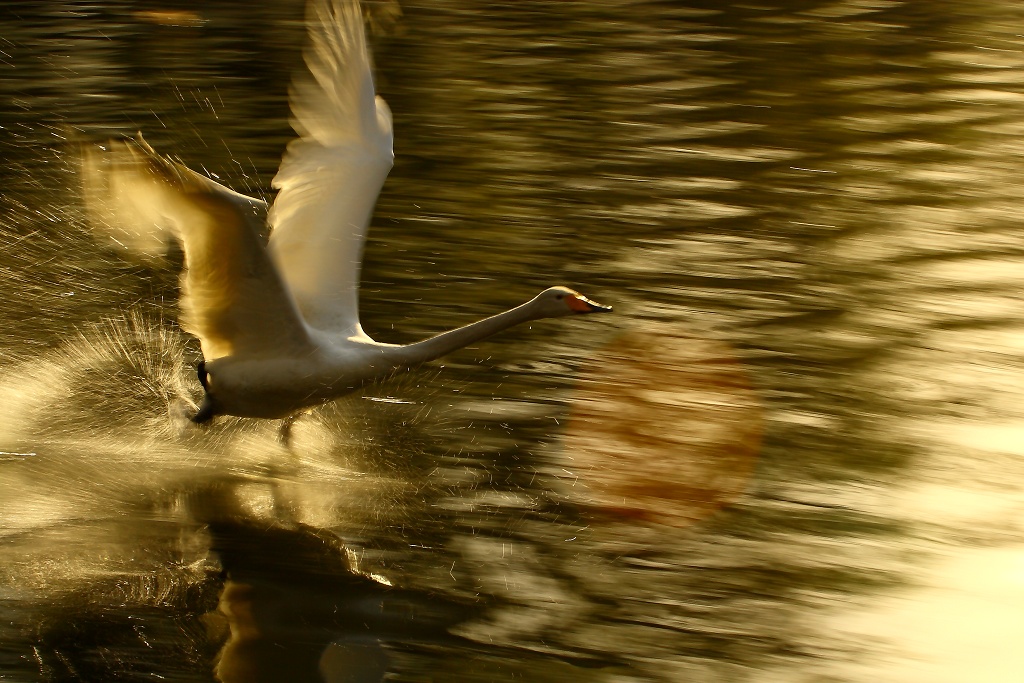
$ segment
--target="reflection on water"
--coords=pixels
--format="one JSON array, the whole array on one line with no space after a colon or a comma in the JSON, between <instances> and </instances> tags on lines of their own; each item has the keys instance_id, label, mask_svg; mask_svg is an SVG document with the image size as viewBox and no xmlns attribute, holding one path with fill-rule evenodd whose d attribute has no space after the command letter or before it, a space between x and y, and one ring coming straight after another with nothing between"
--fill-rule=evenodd
<instances>
[{"instance_id":1,"label":"reflection on water","mask_svg":"<svg viewBox=\"0 0 1024 683\"><path fill-rule=\"evenodd\" d=\"M572 482L573 499L601 514L619 516L635 524L640 519L683 527L702 520L741 494L747 487L760 444L761 424L760 404L735 353L725 345L666 326L646 325L642 331L627 335L602 348L591 369L583 371L582 385L572 398L572 413L565 437L565 461L576 477Z\"/></svg>"},{"instance_id":2,"label":"reflection on water","mask_svg":"<svg viewBox=\"0 0 1024 683\"><path fill-rule=\"evenodd\" d=\"M604 327L537 322L368 391L300 419L290 452L277 443L275 424L229 419L198 431L181 418L198 395L196 344L175 328L176 263L135 263L89 238L83 226L70 139L136 132L242 191L266 194L289 133L285 92L304 39L302 3L213 3L175 18L160 3L103 3L6 3L0 50L0 177L0 311L0 673L15 680L235 679L359 680L534 681L942 680L939 672L984 671L986 681L1013 680L1021 624L1012 609L1021 540L1024 326L1020 313L1024 255L1017 207L1022 163L1021 8L1012 2L871 3L843 0L728 5L704 2L516 2L497 8L453 0L376 3L371 8L381 89L395 113L396 164L374 219L364 276L365 327L381 341L406 341L498 310L555 281L577 286L617 310ZM571 494L576 459L593 457L607 491L673 461L661 452L677 436L717 431L724 443L753 444L755 412L762 440L752 475L724 488L723 507L694 525L667 525L654 495L641 515L602 515ZM750 383L734 412L669 411L681 380L673 368L630 364L659 347L629 340L657 339L665 325L735 355ZM666 426L620 462L611 438L581 441L573 417L627 400L620 426L648 399ZM983 653L946 625L1000 634ZM622 392L598 390L602 379L625 382ZM674 502L684 483L664 472ZM677 472L713 473L688 460Z\"/></svg>"}]
</instances>

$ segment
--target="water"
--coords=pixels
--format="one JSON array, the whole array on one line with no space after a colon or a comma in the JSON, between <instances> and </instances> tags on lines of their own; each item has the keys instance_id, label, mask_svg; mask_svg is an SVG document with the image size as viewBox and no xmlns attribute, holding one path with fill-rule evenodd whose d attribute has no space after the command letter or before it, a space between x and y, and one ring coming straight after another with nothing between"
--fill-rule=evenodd
<instances>
[{"instance_id":1,"label":"water","mask_svg":"<svg viewBox=\"0 0 1024 683\"><path fill-rule=\"evenodd\" d=\"M446 0L372 5L378 87L395 113L396 165L382 194L367 247L362 302L366 330L381 341L406 342L520 302L551 283L567 283L617 310L602 319L548 321L514 330L299 420L290 452L277 443L275 423L224 419L202 432L183 421L201 391L193 374L199 346L175 327L177 262L137 262L89 237L79 200L73 160L77 142L135 133L239 190L265 195L287 139L287 80L301 65L302 3L217 3L178 12L150 3L6 3L0 42L3 326L0 330L0 675L10 680L288 680L399 681L823 681L1016 680L1021 625L1024 323L1020 314L1024 253L1017 207L1024 156L1022 8L1012 2L518 2L495 5Z\"/></svg>"}]
</instances>

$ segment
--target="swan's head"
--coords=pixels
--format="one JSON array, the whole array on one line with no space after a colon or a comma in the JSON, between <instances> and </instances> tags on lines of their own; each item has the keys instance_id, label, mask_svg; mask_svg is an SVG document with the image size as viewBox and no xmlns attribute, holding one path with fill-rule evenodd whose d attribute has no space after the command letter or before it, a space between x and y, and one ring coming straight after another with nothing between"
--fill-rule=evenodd
<instances>
[{"instance_id":1,"label":"swan's head","mask_svg":"<svg viewBox=\"0 0 1024 683\"><path fill-rule=\"evenodd\" d=\"M612 307L599 304L587 298L578 292L565 287L557 286L543 291L536 297L531 302L535 309L538 317L559 317L569 315L612 311Z\"/></svg>"}]
</instances>

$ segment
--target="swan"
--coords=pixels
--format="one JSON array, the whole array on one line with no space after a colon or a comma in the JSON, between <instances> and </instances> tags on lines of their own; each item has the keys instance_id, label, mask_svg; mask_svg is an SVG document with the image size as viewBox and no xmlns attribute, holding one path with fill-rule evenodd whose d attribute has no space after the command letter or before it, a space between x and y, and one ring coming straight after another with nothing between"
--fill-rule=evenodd
<instances>
[{"instance_id":1,"label":"swan","mask_svg":"<svg viewBox=\"0 0 1024 683\"><path fill-rule=\"evenodd\" d=\"M376 96L359 0L311 0L307 10L309 44L304 55L308 70L294 80L289 96L293 127L299 135L287 147L272 186L279 191L272 206L236 192L155 151L140 135L84 150L81 164L85 204L92 226L120 244L148 252L162 251L169 237L180 241L185 261L179 304L181 328L199 338L203 356L197 371L205 396L192 421L202 424L219 415L290 420L304 410L328 402L399 369L420 365L518 324L537 319L611 311L568 287L553 287L507 311L415 343L400 345L376 342L361 329L358 312L359 273L366 234L379 191L393 163L391 113L383 99Z\"/></svg>"}]
</instances>

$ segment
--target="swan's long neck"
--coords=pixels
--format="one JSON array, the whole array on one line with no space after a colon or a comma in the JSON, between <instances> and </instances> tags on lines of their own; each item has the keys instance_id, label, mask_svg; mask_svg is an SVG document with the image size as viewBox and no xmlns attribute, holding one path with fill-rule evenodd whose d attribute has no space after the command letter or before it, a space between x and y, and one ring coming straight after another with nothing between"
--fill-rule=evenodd
<instances>
[{"instance_id":1,"label":"swan's long neck","mask_svg":"<svg viewBox=\"0 0 1024 683\"><path fill-rule=\"evenodd\" d=\"M533 300L501 313L459 328L454 329L422 341L402 346L396 346L389 349L385 354L395 366L410 366L430 361L473 343L491 336L508 328L541 317L536 310L535 302Z\"/></svg>"}]
</instances>

